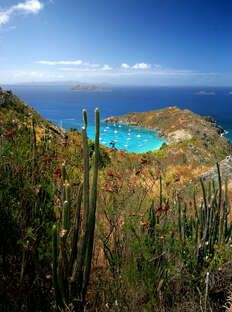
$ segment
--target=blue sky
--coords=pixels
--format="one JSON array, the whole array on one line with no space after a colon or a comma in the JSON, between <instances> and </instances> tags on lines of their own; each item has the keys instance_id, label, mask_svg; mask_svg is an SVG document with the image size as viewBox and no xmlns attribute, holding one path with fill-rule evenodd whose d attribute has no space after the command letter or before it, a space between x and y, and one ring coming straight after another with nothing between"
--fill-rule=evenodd
<instances>
[{"instance_id":1,"label":"blue sky","mask_svg":"<svg viewBox=\"0 0 232 312\"><path fill-rule=\"evenodd\" d=\"M77 81L93 83L106 83L133 85L231 85L232 73L232 21L231 17L232 5L230 0L213 1L215 0L144 0L140 1L134 0L0 0L0 83L8 83L46 81Z\"/></svg>"}]
</instances>

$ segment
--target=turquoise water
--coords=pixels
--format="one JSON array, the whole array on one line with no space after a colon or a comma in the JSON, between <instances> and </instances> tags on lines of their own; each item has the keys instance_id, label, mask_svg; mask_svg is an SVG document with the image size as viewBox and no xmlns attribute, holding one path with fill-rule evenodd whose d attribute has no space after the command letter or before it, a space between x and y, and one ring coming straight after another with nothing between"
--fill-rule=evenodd
<instances>
[{"instance_id":1,"label":"turquoise water","mask_svg":"<svg viewBox=\"0 0 232 312\"><path fill-rule=\"evenodd\" d=\"M67 129L81 127L82 121L82 108L88 109L89 133L89 137L93 139L94 113L94 109L99 106L101 119L111 116L119 116L131 112L139 112L159 109L170 106L175 105L183 109L189 109L196 113L205 116L212 116L223 128L229 132L226 137L232 141L232 102L231 87L226 88L188 87L112 87L112 92L73 92L70 85L58 86L9 86L18 96L31 105L45 118L54 121L59 125L63 122L63 127ZM159 148L162 141L154 136L154 132L147 130L142 130L131 128L131 135L128 135L129 128L122 126L122 129L114 129L114 125L108 125L111 129L105 129L106 125L102 124L102 129L101 142L108 146L112 140L117 140L116 144L116 148L136 152L142 152ZM214 96L198 95L201 90L208 92L213 92ZM131 137L131 141L127 139Z\"/></svg>"},{"instance_id":2,"label":"turquoise water","mask_svg":"<svg viewBox=\"0 0 232 312\"><path fill-rule=\"evenodd\" d=\"M101 122L100 131L100 143L108 147L112 147L110 143L114 142L116 149L120 150L124 150L128 152L141 153L150 151L155 150L160 148L164 142L162 139L157 137L157 132L150 130L138 127L125 125L124 124L110 123ZM81 127L76 119L67 119L63 120L52 120L61 126L65 129L76 128L81 132ZM88 137L94 141L95 129L93 124L89 124L87 129Z\"/></svg>"},{"instance_id":3,"label":"turquoise water","mask_svg":"<svg viewBox=\"0 0 232 312\"><path fill-rule=\"evenodd\" d=\"M228 130L226 131L228 131L226 135L225 136L231 143L232 141L232 128L227 128Z\"/></svg>"}]
</instances>

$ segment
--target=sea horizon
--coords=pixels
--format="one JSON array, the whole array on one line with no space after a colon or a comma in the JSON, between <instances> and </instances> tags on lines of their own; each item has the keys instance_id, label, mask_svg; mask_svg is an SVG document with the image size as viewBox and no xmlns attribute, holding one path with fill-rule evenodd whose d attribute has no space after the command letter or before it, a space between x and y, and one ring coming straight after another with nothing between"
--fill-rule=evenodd
<instances>
[{"instance_id":1,"label":"sea horizon","mask_svg":"<svg viewBox=\"0 0 232 312\"><path fill-rule=\"evenodd\" d=\"M232 97L231 93L232 88L228 87L190 87L158 86L152 87L148 86L144 87L139 87L135 86L131 87L112 87L111 92L76 92L71 90L71 84L66 85L41 86L27 85L23 86L9 85L7 86L24 101L35 109L45 118L68 130L72 128L80 129L82 125L82 118L81 113L83 108L87 109L89 117L89 137L93 139L94 133L94 109L99 106L102 122L106 117L113 116L117 116L133 112L138 112L161 109L171 106L176 106L182 109L188 109L200 115L213 117L216 121L226 132L226 137L232 141L232 117L230 113L230 108L232 104ZM162 144L156 136L157 141L140 151L147 151L154 148L155 145L158 149ZM116 139L111 135L106 145L109 146L110 141ZM125 141L122 146L127 147ZM127 151L135 151L130 149ZM137 147L136 152L139 152Z\"/></svg>"}]
</instances>

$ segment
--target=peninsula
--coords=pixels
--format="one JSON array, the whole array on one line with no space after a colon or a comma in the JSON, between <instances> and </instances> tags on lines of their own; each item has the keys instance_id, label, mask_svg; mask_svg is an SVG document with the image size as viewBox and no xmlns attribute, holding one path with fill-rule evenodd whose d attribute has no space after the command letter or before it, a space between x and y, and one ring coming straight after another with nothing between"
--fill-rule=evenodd
<instances>
[{"instance_id":1,"label":"peninsula","mask_svg":"<svg viewBox=\"0 0 232 312\"><path fill-rule=\"evenodd\" d=\"M205 117L198 115L187 109L182 110L174 106L159 110L143 112L135 112L120 116L106 118L104 122L110 122L126 124L145 128L157 131L159 136L165 140L166 144L159 150L151 152L154 157L160 162L168 175L172 172L176 174L180 171L184 173L183 178L187 181L191 181L208 171L214 166L216 162L221 162L232 154L232 144L223 136L224 130L209 116Z\"/></svg>"},{"instance_id":2,"label":"peninsula","mask_svg":"<svg viewBox=\"0 0 232 312\"><path fill-rule=\"evenodd\" d=\"M113 122L125 124L151 129L158 131L159 135L165 139L167 143L180 142L190 140L197 137L202 139L205 138L214 137L225 143L225 139L220 136L225 132L212 118L208 117L203 117L198 115L187 109L182 110L175 106L174 106L163 109L152 111L134 113L130 113L122 116L114 117L110 117L105 119L106 122Z\"/></svg>"}]
</instances>

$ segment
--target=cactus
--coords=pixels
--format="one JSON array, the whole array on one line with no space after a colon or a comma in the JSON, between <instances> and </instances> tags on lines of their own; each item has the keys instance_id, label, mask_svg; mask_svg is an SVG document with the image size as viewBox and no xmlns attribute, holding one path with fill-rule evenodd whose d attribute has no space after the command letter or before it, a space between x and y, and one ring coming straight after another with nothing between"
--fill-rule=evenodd
<instances>
[{"instance_id":1,"label":"cactus","mask_svg":"<svg viewBox=\"0 0 232 312\"><path fill-rule=\"evenodd\" d=\"M228 221L229 209L227 195L227 180L225 183L225 195L222 190L222 182L219 163L217 164L218 180L217 186L214 181L209 183L208 188L206 188L205 183L201 178L200 181L203 199L198 209L195 193L195 190L193 194L194 214L195 214L194 218L187 218L186 209L186 203L182 211L182 209L180 200L178 196L178 228L180 241L184 241L187 239L194 239L195 245L195 254L198 260L199 266L203 264L203 260L206 255L214 256L214 250L215 244L223 244L228 242L232 234L232 223Z\"/></svg>"},{"instance_id":2,"label":"cactus","mask_svg":"<svg viewBox=\"0 0 232 312\"><path fill-rule=\"evenodd\" d=\"M179 195L178 198L178 224L179 238L181 242L182 240L182 220L181 205L181 201Z\"/></svg>"},{"instance_id":3,"label":"cactus","mask_svg":"<svg viewBox=\"0 0 232 312\"><path fill-rule=\"evenodd\" d=\"M80 217L81 208L81 204L83 192L83 184L81 184L79 188L77 201L76 208L76 212L74 225L72 242L71 253L70 257L69 270L70 274L72 273L74 262L76 258L77 250L77 246L79 238L79 230L81 222Z\"/></svg>"},{"instance_id":4,"label":"cactus","mask_svg":"<svg viewBox=\"0 0 232 312\"><path fill-rule=\"evenodd\" d=\"M62 200L63 204L61 221L57 221L58 224L53 226L53 285L55 293L56 305L57 310L62 310L71 303L74 307L75 311L83 311L85 304L85 298L90 277L93 249L96 213L97 193L99 158L99 135L100 123L99 110L95 109L96 123L95 144L92 168L90 168L89 151L87 132L87 112L83 109L83 119L84 125L82 129L84 169L83 176L83 183L80 183L77 199L75 213L75 218L72 224L71 219L72 204L71 195L71 190L64 164L62 169L63 191L63 196ZM82 227L80 215L83 206L84 220ZM60 241L57 240L57 229L60 229ZM91 182L91 190L90 187L90 176L92 177Z\"/></svg>"},{"instance_id":5,"label":"cactus","mask_svg":"<svg viewBox=\"0 0 232 312\"><path fill-rule=\"evenodd\" d=\"M55 291L56 307L57 310L60 305L60 295L58 285L57 274L58 258L57 241L57 227L54 223L52 230L52 243L53 261L52 271L53 279L53 286Z\"/></svg>"},{"instance_id":6,"label":"cactus","mask_svg":"<svg viewBox=\"0 0 232 312\"><path fill-rule=\"evenodd\" d=\"M33 146L33 157L35 163L37 156L37 142L36 133L35 124L35 120L36 119L32 118L32 128L33 140L33 144L32 142Z\"/></svg>"}]
</instances>

